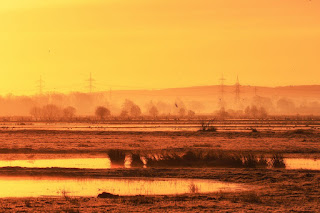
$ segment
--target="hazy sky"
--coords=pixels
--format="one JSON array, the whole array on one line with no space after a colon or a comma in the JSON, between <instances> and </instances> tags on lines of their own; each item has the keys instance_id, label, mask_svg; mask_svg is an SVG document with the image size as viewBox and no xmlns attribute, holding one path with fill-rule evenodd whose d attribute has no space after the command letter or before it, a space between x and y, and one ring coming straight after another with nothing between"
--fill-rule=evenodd
<instances>
[{"instance_id":1,"label":"hazy sky","mask_svg":"<svg viewBox=\"0 0 320 213\"><path fill-rule=\"evenodd\" d=\"M150 89L218 84L223 72L226 79L226 84L234 84L238 74L242 84L272 86L302 84L320 84L320 1L316 0L154 0L9 0L0 2L0 94L37 94L37 81L41 75L44 81L44 91L54 91L63 92L88 90L86 81L91 71L95 82L96 90L123 89L134 89L145 88Z\"/></svg>"}]
</instances>

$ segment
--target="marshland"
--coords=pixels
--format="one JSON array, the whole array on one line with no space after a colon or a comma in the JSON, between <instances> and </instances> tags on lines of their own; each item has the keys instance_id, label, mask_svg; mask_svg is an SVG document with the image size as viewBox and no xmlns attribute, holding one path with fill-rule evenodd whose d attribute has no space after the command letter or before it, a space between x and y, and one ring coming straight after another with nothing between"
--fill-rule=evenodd
<instances>
[{"instance_id":1,"label":"marshland","mask_svg":"<svg viewBox=\"0 0 320 213\"><path fill-rule=\"evenodd\" d=\"M320 212L320 65L319 61L320 39L320 1L314 0L151 0L4 0L0 2L0 212L249 212Z\"/></svg>"},{"instance_id":2,"label":"marshland","mask_svg":"<svg viewBox=\"0 0 320 213\"><path fill-rule=\"evenodd\" d=\"M8 212L25 211L30 212L46 210L59 212L112 211L148 211L159 212L169 210L174 212L189 211L304 211L316 212L319 208L320 154L320 133L316 127L295 126L288 121L281 130L270 127L266 130L260 126L267 121L239 121L239 125L251 126L244 131L240 129L226 130L223 125L228 125L231 121L217 122L197 120L192 122L196 129L163 130L147 126L145 121L128 121L122 125L125 128L112 131L108 129L113 123L64 123L28 123L27 125L11 122L4 123L0 133L0 170L1 174L0 181L4 190L0 195L0 210ZM188 126L190 121L174 121L175 126L183 125ZM139 125L141 129L132 131L127 129L128 125ZM156 121L156 125L168 125L166 121ZM108 196L100 196L104 191Z\"/></svg>"}]
</instances>

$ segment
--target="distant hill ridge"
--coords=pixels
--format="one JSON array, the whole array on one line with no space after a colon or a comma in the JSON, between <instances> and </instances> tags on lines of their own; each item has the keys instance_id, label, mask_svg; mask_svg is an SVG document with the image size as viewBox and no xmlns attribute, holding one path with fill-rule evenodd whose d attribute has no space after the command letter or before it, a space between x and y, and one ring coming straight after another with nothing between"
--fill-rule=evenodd
<instances>
[{"instance_id":1,"label":"distant hill ridge","mask_svg":"<svg viewBox=\"0 0 320 213\"><path fill-rule=\"evenodd\" d=\"M255 95L264 96L282 96L293 97L300 96L309 97L320 98L320 85L308 85L286 86L271 87L261 86L256 86L244 85L240 87L240 93L246 96L251 96ZM173 88L153 90L116 90L112 92L115 94L119 94L146 95L169 96L209 96L216 95L220 94L221 89L221 85L213 85L209 86L198 86L178 88ZM234 94L235 90L235 85L224 85L225 95Z\"/></svg>"}]
</instances>

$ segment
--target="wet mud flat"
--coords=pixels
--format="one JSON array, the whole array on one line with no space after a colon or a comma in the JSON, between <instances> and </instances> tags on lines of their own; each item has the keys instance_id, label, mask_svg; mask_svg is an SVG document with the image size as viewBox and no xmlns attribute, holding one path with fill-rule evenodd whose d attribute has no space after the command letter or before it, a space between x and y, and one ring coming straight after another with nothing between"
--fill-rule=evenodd
<instances>
[{"instance_id":1,"label":"wet mud flat","mask_svg":"<svg viewBox=\"0 0 320 213\"><path fill-rule=\"evenodd\" d=\"M278 211L283 212L294 211L299 212L303 211L310 212L315 212L319 211L320 201L320 188L319 184L320 178L320 171L306 170L262 169L208 169L122 169L102 170L78 169L64 169L54 168L50 169L12 168L2 168L0 172L5 175L14 176L18 175L31 176L42 176L65 177L107 178L124 177L139 177L192 178L224 181L234 183L240 183L252 186L249 190L232 192L218 192L201 194L196 192L176 195L159 195L119 196L112 198L83 197L73 196L66 194L56 197L14 198L0 198L0 212L13 212L19 211L34 212L52 211L61 212L98 212L111 211L120 212L124 211L141 212L149 211L158 212L168 211L173 212L185 212L204 211L239 212L243 211L250 212L271 212Z\"/></svg>"}]
</instances>

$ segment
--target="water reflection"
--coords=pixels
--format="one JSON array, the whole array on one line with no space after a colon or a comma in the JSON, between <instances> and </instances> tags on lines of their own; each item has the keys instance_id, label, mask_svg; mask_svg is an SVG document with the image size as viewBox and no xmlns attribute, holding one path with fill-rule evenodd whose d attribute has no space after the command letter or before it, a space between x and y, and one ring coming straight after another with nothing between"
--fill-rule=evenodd
<instances>
[{"instance_id":1,"label":"water reflection","mask_svg":"<svg viewBox=\"0 0 320 213\"><path fill-rule=\"evenodd\" d=\"M36 168L49 168L53 167L68 168L81 168L86 169L84 168L93 169L104 169L111 168L111 163L109 158L71 158L67 159L43 159L21 160L0 160L0 167L15 167Z\"/></svg>"},{"instance_id":2,"label":"water reflection","mask_svg":"<svg viewBox=\"0 0 320 213\"><path fill-rule=\"evenodd\" d=\"M126 154L125 161L121 164L115 164L111 162L109 158L106 157L102 158L74 158L52 159L42 159L20 160L0 160L0 167L14 167L37 168L49 168L53 167L66 168L94 169L99 169L122 168L131 168L132 160L132 156ZM299 169L320 170L320 159L296 158L285 158L284 161L286 165L286 169ZM140 165L137 167L142 167L146 168L146 161L143 157L141 163L145 165ZM138 165L133 165L134 168Z\"/></svg>"},{"instance_id":3,"label":"water reflection","mask_svg":"<svg viewBox=\"0 0 320 213\"><path fill-rule=\"evenodd\" d=\"M51 196L60 196L64 193L71 196L96 196L102 192L107 192L120 195L166 195L190 193L206 193L222 191L228 191L226 192L245 190L244 185L210 180L190 179L174 179L146 178L142 179L132 178L104 179L82 179L60 178L40 177L42 178L22 177L0 177L0 197L28 197Z\"/></svg>"},{"instance_id":4,"label":"water reflection","mask_svg":"<svg viewBox=\"0 0 320 213\"><path fill-rule=\"evenodd\" d=\"M285 164L287 169L301 169L316 170L320 170L320 159L315 159L297 158L286 158L288 159L284 159Z\"/></svg>"}]
</instances>

